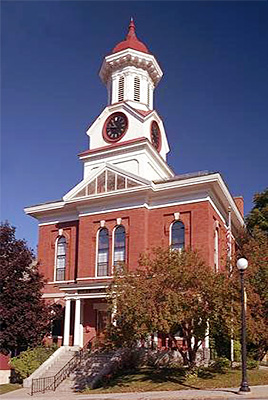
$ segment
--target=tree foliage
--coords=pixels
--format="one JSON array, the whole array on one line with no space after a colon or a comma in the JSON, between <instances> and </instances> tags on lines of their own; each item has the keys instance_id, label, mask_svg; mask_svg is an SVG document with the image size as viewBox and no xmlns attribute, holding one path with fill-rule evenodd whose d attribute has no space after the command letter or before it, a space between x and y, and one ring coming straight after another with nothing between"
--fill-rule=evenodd
<instances>
[{"instance_id":1,"label":"tree foliage","mask_svg":"<svg viewBox=\"0 0 268 400\"><path fill-rule=\"evenodd\" d=\"M48 310L41 298L43 285L43 279L38 270L37 266L34 262L34 257L32 252L27 246L25 241L16 239L15 234L15 228L10 226L7 222L0 225L0 309L1 321L0 344L0 351L7 353L11 351L13 355L22 350L39 343L50 324L48 316Z\"/></svg>"},{"instance_id":2,"label":"tree foliage","mask_svg":"<svg viewBox=\"0 0 268 400\"><path fill-rule=\"evenodd\" d=\"M248 344L249 350L257 360L261 360L268 350L268 332L267 328L268 324L268 189L265 189L263 192L255 194L253 200L255 205L246 218L246 229L243 231L238 239L238 257L245 257L248 261L249 265L246 272L247 282L247 306Z\"/></svg>"},{"instance_id":3,"label":"tree foliage","mask_svg":"<svg viewBox=\"0 0 268 400\"><path fill-rule=\"evenodd\" d=\"M42 346L38 346L32 349L29 349L20 353L18 357L13 357L11 361L11 365L23 380L29 376L53 354L57 350L57 346L54 344L48 347Z\"/></svg>"},{"instance_id":4,"label":"tree foliage","mask_svg":"<svg viewBox=\"0 0 268 400\"><path fill-rule=\"evenodd\" d=\"M231 305L230 300L232 287L226 273L216 273L204 263L197 252L189 250L181 252L158 248L151 254L141 258L139 268L133 272L126 272L115 277L110 289L110 302L114 308L113 324L109 330L109 336L111 340L121 345L129 345L134 344L140 339L156 332L166 334L176 343L175 335L179 330L181 335L186 341L188 349L177 347L186 363L190 365L195 363L197 351L208 332L207 327L208 321L211 330L217 323L226 326L227 332L231 325Z\"/></svg>"},{"instance_id":5,"label":"tree foliage","mask_svg":"<svg viewBox=\"0 0 268 400\"><path fill-rule=\"evenodd\" d=\"M247 226L248 232L252 232L257 228L267 234L268 234L268 188L263 191L263 192L255 194L253 200L255 205L249 214L246 219Z\"/></svg>"},{"instance_id":6,"label":"tree foliage","mask_svg":"<svg viewBox=\"0 0 268 400\"><path fill-rule=\"evenodd\" d=\"M238 255L247 258L249 265L246 273L247 279L247 306L248 344L249 349L253 354L256 359L261 360L268 350L268 273L268 235L256 225L250 233L244 231L239 240L239 251Z\"/></svg>"}]
</instances>

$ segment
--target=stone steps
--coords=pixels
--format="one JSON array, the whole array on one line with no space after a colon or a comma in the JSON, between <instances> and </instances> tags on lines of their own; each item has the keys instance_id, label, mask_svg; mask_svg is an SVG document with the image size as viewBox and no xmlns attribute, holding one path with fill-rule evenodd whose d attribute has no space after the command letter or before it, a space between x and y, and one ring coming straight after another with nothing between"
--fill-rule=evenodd
<instances>
[{"instance_id":1,"label":"stone steps","mask_svg":"<svg viewBox=\"0 0 268 400\"><path fill-rule=\"evenodd\" d=\"M43 375L42 373L42 377L48 377L55 376L75 355L75 351L69 351L68 353L63 356L58 360L55 361L47 370Z\"/></svg>"},{"instance_id":2,"label":"stone steps","mask_svg":"<svg viewBox=\"0 0 268 400\"><path fill-rule=\"evenodd\" d=\"M82 359L81 363L69 377L62 382L56 390L56 391L61 392L73 392L90 385L107 365L108 365L114 353L99 354L97 353L90 354L86 353Z\"/></svg>"},{"instance_id":3,"label":"stone steps","mask_svg":"<svg viewBox=\"0 0 268 400\"><path fill-rule=\"evenodd\" d=\"M24 387L31 387L33 379L36 379L49 377L53 377L72 359L79 348L77 347L65 347L61 347L47 360L28 378L24 379Z\"/></svg>"}]
</instances>

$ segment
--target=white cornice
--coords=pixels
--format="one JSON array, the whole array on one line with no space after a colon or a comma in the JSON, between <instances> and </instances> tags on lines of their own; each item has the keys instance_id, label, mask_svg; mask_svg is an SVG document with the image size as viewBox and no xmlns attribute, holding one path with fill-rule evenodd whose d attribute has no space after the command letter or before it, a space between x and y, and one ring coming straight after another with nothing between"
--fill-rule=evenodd
<instances>
[{"instance_id":1,"label":"white cornice","mask_svg":"<svg viewBox=\"0 0 268 400\"><path fill-rule=\"evenodd\" d=\"M43 212L43 211L47 212L51 210L53 211L63 209L65 204L65 202L64 201L60 201L58 202L46 203L38 205L28 207L24 208L24 212L27 214L31 214L33 211L37 213L38 212Z\"/></svg>"},{"instance_id":2,"label":"white cornice","mask_svg":"<svg viewBox=\"0 0 268 400\"><path fill-rule=\"evenodd\" d=\"M155 86L158 84L163 75L163 73L158 63L153 55L142 52L129 48L118 52L114 53L107 56L104 59L100 70L99 75L102 81L106 84L113 72L128 66L134 66L138 68L141 68L147 71Z\"/></svg>"},{"instance_id":3,"label":"white cornice","mask_svg":"<svg viewBox=\"0 0 268 400\"><path fill-rule=\"evenodd\" d=\"M233 222L238 229L244 225L244 221L220 174L217 173L208 175L159 183L153 183L139 187L123 190L119 192L110 192L106 194L96 195L81 199L76 200L74 199L68 202L60 202L61 207L57 207L57 203L46 204L27 208L25 212L37 218L46 213L54 208L55 213L65 206L62 204L68 205L76 210L79 216L98 214L143 207L149 208L158 208L171 206L177 204L188 204L192 202L207 201L209 196L210 199L225 222L229 206L232 208ZM221 210L216 206L213 198L218 199L219 203L224 211L226 215L223 215ZM198 194L203 192L207 191L207 196L202 196L198 198ZM166 192L164 198L158 197L162 192ZM103 203L106 207L101 208ZM179 198L181 196L181 200L174 200Z\"/></svg>"},{"instance_id":4,"label":"white cornice","mask_svg":"<svg viewBox=\"0 0 268 400\"><path fill-rule=\"evenodd\" d=\"M154 159L161 167L169 177L173 177L174 173L163 158L159 154L153 146L148 140L149 139L144 138L144 140L136 141L132 143L126 142L127 143L122 142L120 146L101 149L96 149L96 151L80 155L80 159L84 162L97 158L99 159L102 157L109 159L113 155L118 155L122 153L127 153L125 152L131 153L134 151L145 149L148 153L148 155Z\"/></svg>"}]
</instances>

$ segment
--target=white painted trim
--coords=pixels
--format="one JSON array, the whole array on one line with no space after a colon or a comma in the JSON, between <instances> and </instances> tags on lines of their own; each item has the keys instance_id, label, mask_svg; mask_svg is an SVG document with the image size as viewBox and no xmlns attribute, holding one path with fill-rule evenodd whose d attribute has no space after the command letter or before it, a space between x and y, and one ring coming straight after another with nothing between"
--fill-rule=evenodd
<instances>
[{"instance_id":1,"label":"white painted trim","mask_svg":"<svg viewBox=\"0 0 268 400\"><path fill-rule=\"evenodd\" d=\"M98 264L98 256L99 240L99 233L102 228L99 228L97 231L96 237L96 241L95 256L95 278L99 277L98 276L97 274L98 270L97 272ZM109 252L108 255L109 257Z\"/></svg>"},{"instance_id":2,"label":"white painted trim","mask_svg":"<svg viewBox=\"0 0 268 400\"><path fill-rule=\"evenodd\" d=\"M174 223L181 222L185 228L185 225L181 219L180 218L176 220L174 219L171 223L169 227L169 246L173 245L172 244L172 228L174 224ZM185 230L184 232L184 249L185 247ZM183 250L180 247L179 251Z\"/></svg>"},{"instance_id":3,"label":"white painted trim","mask_svg":"<svg viewBox=\"0 0 268 400\"><path fill-rule=\"evenodd\" d=\"M94 280L92 279L96 280L99 279L97 280L104 279L111 279L114 277L112 276L108 275L110 276L98 277L93 276L95 277L89 277L77 278L77 282L79 280Z\"/></svg>"},{"instance_id":4,"label":"white painted trim","mask_svg":"<svg viewBox=\"0 0 268 400\"><path fill-rule=\"evenodd\" d=\"M219 173L199 177L187 178L184 180L177 181L175 180L171 182L169 181L157 184L152 183L146 187L146 186L139 187L129 190L131 192L150 189L154 192L159 192L170 189L182 188L186 188L190 186L195 186L207 184L217 184L222 193L223 193L225 202L231 206L237 221L242 226L244 226L244 221L235 203ZM59 203L54 203L46 204L42 206L35 206L24 209L27 214L36 213L43 211L47 211L53 209L61 208L64 206L64 202ZM120 192L126 194L127 194L128 190L125 189ZM176 204L187 204L187 202L179 202ZM114 192L109 192L108 196L112 196ZM83 215L95 215L93 214L87 213ZM128 209L134 207L129 207L127 208L119 208L122 209ZM110 210L108 211L102 211L105 212L110 212L116 210ZM119 192L116 192L115 195L118 196ZM90 198L94 200L94 196ZM76 200L77 204L80 200ZM196 203L196 200L191 201ZM99 211L94 214L100 213ZM152 209L155 206L151 206ZM162 207L165 205L161 205Z\"/></svg>"},{"instance_id":5,"label":"white painted trim","mask_svg":"<svg viewBox=\"0 0 268 400\"><path fill-rule=\"evenodd\" d=\"M172 227L174 223L175 222L177 222L173 220L169 226L169 248L171 246L172 242Z\"/></svg>"},{"instance_id":6,"label":"white painted trim","mask_svg":"<svg viewBox=\"0 0 268 400\"><path fill-rule=\"evenodd\" d=\"M58 235L55 242L54 262L54 282L57 283L61 282L65 282L65 280L63 281L56 281L56 277L57 261L57 260L58 242L61 237L64 237L65 239L65 273L66 274L67 255L67 239L65 235L64 234L64 230L60 236L58 233Z\"/></svg>"},{"instance_id":7,"label":"white painted trim","mask_svg":"<svg viewBox=\"0 0 268 400\"><path fill-rule=\"evenodd\" d=\"M42 298L56 298L54 299L60 298L64 298L65 296L65 294L63 293L55 294L57 293L44 293L42 296Z\"/></svg>"},{"instance_id":8,"label":"white painted trim","mask_svg":"<svg viewBox=\"0 0 268 400\"><path fill-rule=\"evenodd\" d=\"M49 285L53 285L61 283L75 283L75 280L66 280L62 281L52 281L46 283Z\"/></svg>"},{"instance_id":9,"label":"white painted trim","mask_svg":"<svg viewBox=\"0 0 268 400\"><path fill-rule=\"evenodd\" d=\"M77 290L81 290L98 289L104 289L108 287L110 285L108 284L106 285L104 284L97 286L87 286L72 288L60 288L60 290L65 291Z\"/></svg>"},{"instance_id":10,"label":"white painted trim","mask_svg":"<svg viewBox=\"0 0 268 400\"><path fill-rule=\"evenodd\" d=\"M114 274L114 243L115 245L114 238L115 230L119 225L116 224L113 228L112 231L112 252L111 254L112 258L111 273L113 277Z\"/></svg>"},{"instance_id":11,"label":"white painted trim","mask_svg":"<svg viewBox=\"0 0 268 400\"><path fill-rule=\"evenodd\" d=\"M110 247L109 234L109 230L106 225L98 229L96 237L96 243L95 260L95 278L101 279L105 279L105 276L99 276L97 275L98 271L98 259L99 241L99 232L103 229L107 229L108 233L108 270L109 268L109 263Z\"/></svg>"},{"instance_id":12,"label":"white painted trim","mask_svg":"<svg viewBox=\"0 0 268 400\"><path fill-rule=\"evenodd\" d=\"M225 228L227 228L226 220L224 218L219 210L216 206L214 202L211 198L212 197L208 196L208 200L209 202L212 206L221 219L223 223Z\"/></svg>"},{"instance_id":13,"label":"white painted trim","mask_svg":"<svg viewBox=\"0 0 268 400\"><path fill-rule=\"evenodd\" d=\"M104 172L108 170L116 174L123 176L124 178L128 178L135 181L141 185L151 185L151 181L148 180L130 172L121 169L114 165L108 162L104 162L102 165L91 171L89 175L68 192L63 196L63 201L68 201L72 200L75 195L84 188L91 182L93 181ZM75 197L75 200L81 199L91 197L89 198L102 196L106 194L116 193L128 190L124 188L124 189L112 191L113 192L95 193L87 196Z\"/></svg>"},{"instance_id":14,"label":"white painted trim","mask_svg":"<svg viewBox=\"0 0 268 400\"><path fill-rule=\"evenodd\" d=\"M214 230L214 262L215 272L218 272L219 270L219 229L217 226Z\"/></svg>"},{"instance_id":15,"label":"white painted trim","mask_svg":"<svg viewBox=\"0 0 268 400\"><path fill-rule=\"evenodd\" d=\"M182 201L171 203L158 205L154 206L150 206L146 203L141 204L137 206L133 206L117 208L109 210L100 211L94 212L83 212L79 214L80 217L83 216L100 214L105 213L115 212L125 210L140 208L144 207L148 209L155 209L169 207L186 204L196 203L206 201L208 201L208 197L201 199L197 199L186 201Z\"/></svg>"},{"instance_id":16,"label":"white painted trim","mask_svg":"<svg viewBox=\"0 0 268 400\"><path fill-rule=\"evenodd\" d=\"M226 222L224 218L219 210L216 206L212 199L211 200L210 196L205 196L207 197L196 199L179 201L171 203L163 203L159 205L151 206L150 207L147 203L143 203L136 206L130 206L115 208L109 210L105 210L101 211L101 210L93 212L80 212L79 214L79 218L81 217L102 214L106 214L121 211L133 209L144 208L142 207L149 209L157 209L171 207L175 206L191 204L208 201L212 206L219 216L224 224L225 227L227 227ZM52 222L46 223L42 223L42 225L48 225L57 223L59 221L54 221ZM94 277L90 277L90 279L94 279ZM97 277L98 280L101 277ZM77 279L81 279L83 278L79 278Z\"/></svg>"},{"instance_id":17,"label":"white painted trim","mask_svg":"<svg viewBox=\"0 0 268 400\"><path fill-rule=\"evenodd\" d=\"M126 229L124 225L122 224L122 220L121 223L115 225L112 231L112 277L114 274L114 256L115 240L115 230L120 226L122 226L124 228L125 232L125 246L124 251L125 249L125 255L124 253L125 259L126 257ZM126 259L125 260L124 262L126 262Z\"/></svg>"},{"instance_id":18,"label":"white painted trim","mask_svg":"<svg viewBox=\"0 0 268 400\"><path fill-rule=\"evenodd\" d=\"M46 211L50 210L61 209L64 207L65 203L64 201L58 201L60 202L48 203L43 204L27 207L24 208L24 212L27 214L29 214L32 212L39 212Z\"/></svg>"},{"instance_id":19,"label":"white painted trim","mask_svg":"<svg viewBox=\"0 0 268 400\"><path fill-rule=\"evenodd\" d=\"M78 298L82 299L101 298L105 298L109 295L106 293L91 293L93 294L88 293L86 294L73 294L67 295L69 296L64 299L69 300L76 300Z\"/></svg>"},{"instance_id":20,"label":"white painted trim","mask_svg":"<svg viewBox=\"0 0 268 400\"><path fill-rule=\"evenodd\" d=\"M64 324L64 340L63 345L65 346L69 346L70 329L71 321L71 299L67 298L65 298L65 305Z\"/></svg>"},{"instance_id":21,"label":"white painted trim","mask_svg":"<svg viewBox=\"0 0 268 400\"><path fill-rule=\"evenodd\" d=\"M97 200L105 198L113 197L117 197L119 195L129 195L134 192L137 192L147 190L151 188L150 184L146 186L145 185L143 186L136 186L138 187L120 189L115 191L107 192L100 193L86 196L77 198L72 198L67 201L66 200L66 204L78 203L82 203L89 200Z\"/></svg>"},{"instance_id":22,"label":"white painted trim","mask_svg":"<svg viewBox=\"0 0 268 400\"><path fill-rule=\"evenodd\" d=\"M79 216L77 215L76 214L75 218L71 217L69 218L63 217L59 219L53 221L47 222L43 222L38 224L38 226L41 226L52 225L64 222L76 221L79 220Z\"/></svg>"}]
</instances>

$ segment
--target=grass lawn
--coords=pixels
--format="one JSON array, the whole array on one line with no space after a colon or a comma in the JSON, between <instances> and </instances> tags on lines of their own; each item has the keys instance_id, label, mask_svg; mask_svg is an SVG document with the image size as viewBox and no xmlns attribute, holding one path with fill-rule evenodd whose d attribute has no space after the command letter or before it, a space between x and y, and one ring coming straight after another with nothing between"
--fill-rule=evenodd
<instances>
[{"instance_id":1,"label":"grass lawn","mask_svg":"<svg viewBox=\"0 0 268 400\"><path fill-rule=\"evenodd\" d=\"M140 370L127 372L123 374L119 375L108 381L100 388L92 390L87 388L83 393L104 393L127 392L134 392L170 390L195 389L204 389L226 387L239 387L241 382L241 371L237 370L230 370L224 374L207 372L206 371L202 377L191 376L185 377L185 370L181 369L168 369L154 370L150 368L141 368ZM263 385L268 384L268 369L262 370L256 369L248 371L248 380L250 385Z\"/></svg>"},{"instance_id":2,"label":"grass lawn","mask_svg":"<svg viewBox=\"0 0 268 400\"><path fill-rule=\"evenodd\" d=\"M0 387L0 394L4 394L11 391L18 389L19 389L23 386L20 384L13 384L7 383L9 384L1 384Z\"/></svg>"}]
</instances>

